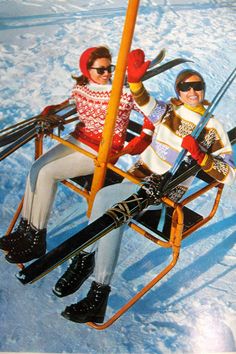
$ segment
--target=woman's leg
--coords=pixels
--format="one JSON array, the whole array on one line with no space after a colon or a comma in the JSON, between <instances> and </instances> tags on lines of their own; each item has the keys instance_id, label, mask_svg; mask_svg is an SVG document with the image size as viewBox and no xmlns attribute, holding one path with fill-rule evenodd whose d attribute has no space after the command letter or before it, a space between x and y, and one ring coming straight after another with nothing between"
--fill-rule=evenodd
<instances>
[{"instance_id":1,"label":"woman's leg","mask_svg":"<svg viewBox=\"0 0 236 354\"><path fill-rule=\"evenodd\" d=\"M117 262L119 254L122 235L124 231L125 225L113 230L108 234L96 242L96 246L97 250L96 254L95 271L95 278L96 282L103 284L110 284L111 279L113 275ZM104 212L110 208L115 204L124 200L137 191L137 185L130 182L126 182L117 184L106 187L99 191L95 199L91 215L90 222L94 221L101 216Z\"/></svg>"},{"instance_id":2,"label":"woman's leg","mask_svg":"<svg viewBox=\"0 0 236 354\"><path fill-rule=\"evenodd\" d=\"M112 231L97 242L98 247L97 252L95 266L95 281L92 282L90 289L86 297L77 303L66 307L62 314L62 316L69 320L82 323L90 321L100 323L104 321L105 314L109 295L111 289L109 285L116 265L119 253L123 226ZM97 193L94 204L91 217L91 222L100 217L104 212L115 204L127 198L137 190L137 186L129 182L114 185L104 188Z\"/></svg>"},{"instance_id":3,"label":"woman's leg","mask_svg":"<svg viewBox=\"0 0 236 354\"><path fill-rule=\"evenodd\" d=\"M64 179L93 173L94 169L94 163L92 159L80 153L59 144L54 148L37 160L33 166L28 177L27 182L23 208L22 213L22 217L28 220L35 228L40 229L45 228L47 223L54 199L57 188L57 182ZM96 153L92 148L91 152ZM54 156L56 160L52 160ZM32 173L34 176L32 179Z\"/></svg>"},{"instance_id":4,"label":"woman's leg","mask_svg":"<svg viewBox=\"0 0 236 354\"><path fill-rule=\"evenodd\" d=\"M14 247L11 247L10 251L5 258L11 263L24 263L44 255L46 251L46 226L54 199L57 187L57 182L70 177L72 178L78 175L82 175L92 173L94 169L94 165L93 160L82 154L71 149L66 149L64 156L62 146L60 145L51 150L49 154L37 160L36 164L34 165L27 180L26 193L22 216L23 220L27 221L26 229L21 234L19 240L15 242ZM38 167L38 172L34 174L34 178L30 180L32 171L33 173ZM30 183L35 179L34 184ZM57 152L60 151L61 155ZM36 165L39 164L40 168Z\"/></svg>"}]
</instances>

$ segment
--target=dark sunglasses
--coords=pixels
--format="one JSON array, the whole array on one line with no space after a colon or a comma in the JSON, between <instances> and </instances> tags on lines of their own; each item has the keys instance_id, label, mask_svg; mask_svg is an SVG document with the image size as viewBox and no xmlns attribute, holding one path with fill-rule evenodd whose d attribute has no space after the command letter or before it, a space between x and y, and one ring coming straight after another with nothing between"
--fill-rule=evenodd
<instances>
[{"instance_id":1,"label":"dark sunglasses","mask_svg":"<svg viewBox=\"0 0 236 354\"><path fill-rule=\"evenodd\" d=\"M115 68L115 65L110 65L107 67L92 67L89 69L95 69L99 75L103 75L106 71L109 73L110 73L114 72Z\"/></svg>"},{"instance_id":2,"label":"dark sunglasses","mask_svg":"<svg viewBox=\"0 0 236 354\"><path fill-rule=\"evenodd\" d=\"M183 92L186 92L190 90L190 88L192 88L196 91L200 91L205 89L205 83L201 81L196 81L198 82L183 82L178 84L178 89Z\"/></svg>"}]
</instances>

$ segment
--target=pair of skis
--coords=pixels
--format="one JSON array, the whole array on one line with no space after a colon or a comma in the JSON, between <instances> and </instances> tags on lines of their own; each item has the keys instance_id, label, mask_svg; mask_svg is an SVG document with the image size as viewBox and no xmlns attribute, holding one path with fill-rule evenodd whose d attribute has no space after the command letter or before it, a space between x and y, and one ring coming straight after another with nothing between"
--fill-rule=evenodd
<instances>
[{"instance_id":1,"label":"pair of skis","mask_svg":"<svg viewBox=\"0 0 236 354\"><path fill-rule=\"evenodd\" d=\"M23 284L32 283L41 278L68 259L72 257L114 229L127 222L150 204L152 204L154 199L160 201L163 196L167 195L174 188L189 177L196 174L201 169L197 164L182 173L178 173L187 150L182 150L176 162L171 170L166 175L160 176L154 174L151 177L149 183L140 188L137 192L125 200L115 205L99 218L52 250L42 257L32 263L18 273L17 277ZM206 125L217 105L235 78L236 72L235 68L228 78L222 86L214 98L211 105L192 134L197 138ZM235 127L234 134L235 136Z\"/></svg>"},{"instance_id":2,"label":"pair of skis","mask_svg":"<svg viewBox=\"0 0 236 354\"><path fill-rule=\"evenodd\" d=\"M55 112L52 116L57 118L50 121L50 115L48 119L43 119L41 115L35 116L27 120L14 125L4 129L0 133L0 148L3 148L0 152L0 161L4 159L19 148L34 138L39 134L43 133L47 134L57 127L62 130L64 125L70 123L72 121L71 119L67 120L70 116L76 113L75 105L69 104L67 106L57 110Z\"/></svg>"}]
</instances>

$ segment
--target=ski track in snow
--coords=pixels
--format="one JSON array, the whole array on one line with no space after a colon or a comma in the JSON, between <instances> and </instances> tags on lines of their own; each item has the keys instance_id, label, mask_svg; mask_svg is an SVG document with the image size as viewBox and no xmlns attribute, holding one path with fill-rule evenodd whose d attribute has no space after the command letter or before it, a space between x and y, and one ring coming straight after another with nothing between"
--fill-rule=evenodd
<instances>
[{"instance_id":1,"label":"ski track in snow","mask_svg":"<svg viewBox=\"0 0 236 354\"><path fill-rule=\"evenodd\" d=\"M11 352L88 353L181 353L236 352L236 294L235 285L236 249L235 245L236 227L236 194L234 185L225 187L219 209L213 220L184 241L178 263L174 269L119 320L113 326L102 332L64 320L60 315L65 306L75 302L86 294L91 281L86 282L79 292L64 299L56 298L50 290L67 265L62 265L35 284L23 286L15 279L16 267L5 262L3 253L0 260L0 324L0 350ZM86 1L44 0L0 0L1 13L0 18L0 95L1 99L0 116L0 129L37 114L46 105L60 102L69 96L73 83L71 73L78 72L77 61L80 54L87 46L106 44L112 48L115 63L117 58L127 1L107 0L102 4L97 0ZM167 48L166 60L179 57L189 58L195 62L190 65L203 73L207 83L207 98L211 99L235 66L236 35L235 30L236 13L234 1L202 0L197 2L176 0L151 1L145 0L141 2L133 40L132 48L143 47L147 57L153 58L161 48ZM112 283L112 290L106 317L111 315L158 273L170 260L170 250L158 248L129 229L124 236L117 270ZM0 231L3 235L23 195L26 176L33 160L32 151L34 143L29 143L1 162L0 179ZM48 248L51 249L87 224L86 205L82 198L60 185L48 227ZM166 100L173 94L173 80L182 65L144 83L148 89L161 99ZM216 113L227 131L235 125L235 82L217 108ZM203 196L193 204L202 215L206 214L214 194L212 190L208 196ZM135 158L129 157L118 162L125 170L131 165ZM52 143L46 138L46 150ZM72 129L67 127L64 135Z\"/></svg>"}]
</instances>

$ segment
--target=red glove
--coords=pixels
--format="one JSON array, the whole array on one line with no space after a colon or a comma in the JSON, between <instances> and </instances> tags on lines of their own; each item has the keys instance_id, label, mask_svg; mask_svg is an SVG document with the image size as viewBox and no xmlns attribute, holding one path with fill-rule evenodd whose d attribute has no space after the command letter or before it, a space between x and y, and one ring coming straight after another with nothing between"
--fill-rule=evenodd
<instances>
[{"instance_id":1,"label":"red glove","mask_svg":"<svg viewBox=\"0 0 236 354\"><path fill-rule=\"evenodd\" d=\"M49 105L51 106L46 106L40 114L40 115L44 117L48 116L48 115L53 113L56 107L55 105Z\"/></svg>"},{"instance_id":2,"label":"red glove","mask_svg":"<svg viewBox=\"0 0 236 354\"><path fill-rule=\"evenodd\" d=\"M150 145L151 141L152 140L150 136L146 135L145 133L141 133L141 135L136 137L131 140L123 150L123 153L133 155L140 154Z\"/></svg>"},{"instance_id":3,"label":"red glove","mask_svg":"<svg viewBox=\"0 0 236 354\"><path fill-rule=\"evenodd\" d=\"M142 133L144 133L152 137L153 133L155 129L155 128L152 122L146 117L144 117L144 123L142 127Z\"/></svg>"},{"instance_id":4,"label":"red glove","mask_svg":"<svg viewBox=\"0 0 236 354\"><path fill-rule=\"evenodd\" d=\"M61 109L65 108L69 103L70 105L70 99L66 99L66 100L59 104L54 105L46 106L40 114L42 117L46 117L51 114L54 114L56 109Z\"/></svg>"},{"instance_id":5,"label":"red glove","mask_svg":"<svg viewBox=\"0 0 236 354\"><path fill-rule=\"evenodd\" d=\"M205 153L202 151L201 150L198 143L191 135L188 135L183 138L183 140L181 146L189 152L194 160L196 160L198 164L201 164L205 156Z\"/></svg>"},{"instance_id":6,"label":"red glove","mask_svg":"<svg viewBox=\"0 0 236 354\"><path fill-rule=\"evenodd\" d=\"M140 136L138 136L132 139L126 146L123 150L122 152L128 154L132 155L141 154L150 144L152 140L152 136L154 131L154 126L152 122L146 117L145 116L144 121L144 122Z\"/></svg>"},{"instance_id":7,"label":"red glove","mask_svg":"<svg viewBox=\"0 0 236 354\"><path fill-rule=\"evenodd\" d=\"M132 51L131 51L128 56L128 66L127 64L128 82L131 83L140 82L142 78L146 72L150 64L150 60L145 62L145 55L142 49L137 49Z\"/></svg>"}]
</instances>

